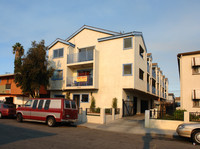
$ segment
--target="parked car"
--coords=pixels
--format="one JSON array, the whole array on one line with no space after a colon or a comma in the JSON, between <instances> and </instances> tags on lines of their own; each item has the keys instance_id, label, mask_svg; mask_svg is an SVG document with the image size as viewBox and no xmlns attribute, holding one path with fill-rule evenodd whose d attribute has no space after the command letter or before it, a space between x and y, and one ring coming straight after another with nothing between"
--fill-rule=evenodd
<instances>
[{"instance_id":1,"label":"parked car","mask_svg":"<svg viewBox=\"0 0 200 149\"><path fill-rule=\"evenodd\" d=\"M20 107L18 107L16 113L18 123L19 122L25 121L27 120L43 122L46 122L48 126L53 127L51 126L55 126L56 122L76 122L78 118L78 110L75 101L71 100L61 99L53 98L41 99L37 98L39 99L29 99L24 106Z\"/></svg>"},{"instance_id":2,"label":"parked car","mask_svg":"<svg viewBox=\"0 0 200 149\"><path fill-rule=\"evenodd\" d=\"M192 139L195 143L200 144L200 123L182 123L184 124L180 124L177 128L176 132L177 132L179 136L187 137Z\"/></svg>"},{"instance_id":3,"label":"parked car","mask_svg":"<svg viewBox=\"0 0 200 149\"><path fill-rule=\"evenodd\" d=\"M14 104L10 104L0 103L0 118L5 117L3 116L10 117L14 117L16 114L16 108Z\"/></svg>"}]
</instances>

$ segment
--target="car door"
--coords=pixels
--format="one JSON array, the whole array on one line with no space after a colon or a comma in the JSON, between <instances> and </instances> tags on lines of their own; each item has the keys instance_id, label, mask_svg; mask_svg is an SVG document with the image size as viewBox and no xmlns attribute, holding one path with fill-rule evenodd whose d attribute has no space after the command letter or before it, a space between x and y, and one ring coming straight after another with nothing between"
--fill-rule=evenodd
<instances>
[{"instance_id":1,"label":"car door","mask_svg":"<svg viewBox=\"0 0 200 149\"><path fill-rule=\"evenodd\" d=\"M32 104L33 100L28 100L24 106L23 108L22 106L20 111L23 113L23 118L26 119L30 119L31 112Z\"/></svg>"}]
</instances>

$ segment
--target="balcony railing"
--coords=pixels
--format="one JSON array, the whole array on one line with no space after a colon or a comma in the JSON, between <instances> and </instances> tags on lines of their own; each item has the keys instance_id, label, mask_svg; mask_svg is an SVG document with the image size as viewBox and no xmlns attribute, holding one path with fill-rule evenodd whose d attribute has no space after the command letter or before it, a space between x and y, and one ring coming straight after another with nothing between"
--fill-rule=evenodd
<instances>
[{"instance_id":1,"label":"balcony railing","mask_svg":"<svg viewBox=\"0 0 200 149\"><path fill-rule=\"evenodd\" d=\"M159 76L157 76L157 81L159 84Z\"/></svg>"},{"instance_id":2,"label":"balcony railing","mask_svg":"<svg viewBox=\"0 0 200 149\"><path fill-rule=\"evenodd\" d=\"M155 70L152 69L152 75L155 79L156 77L156 75Z\"/></svg>"},{"instance_id":3,"label":"balcony railing","mask_svg":"<svg viewBox=\"0 0 200 149\"><path fill-rule=\"evenodd\" d=\"M67 64L74 63L83 62L88 61L92 61L93 59L93 50L88 50L90 51L86 51L72 54L67 55Z\"/></svg>"},{"instance_id":4,"label":"balcony railing","mask_svg":"<svg viewBox=\"0 0 200 149\"><path fill-rule=\"evenodd\" d=\"M157 89L157 96L159 96L159 89Z\"/></svg>"},{"instance_id":5,"label":"balcony railing","mask_svg":"<svg viewBox=\"0 0 200 149\"><path fill-rule=\"evenodd\" d=\"M70 86L72 87L77 86L92 86L93 84L93 76L91 75L87 75L85 76L81 76L71 77L67 77L67 87L71 87Z\"/></svg>"},{"instance_id":6,"label":"balcony railing","mask_svg":"<svg viewBox=\"0 0 200 149\"><path fill-rule=\"evenodd\" d=\"M147 84L147 90L149 93L150 90L150 86L148 82Z\"/></svg>"},{"instance_id":7,"label":"balcony railing","mask_svg":"<svg viewBox=\"0 0 200 149\"><path fill-rule=\"evenodd\" d=\"M156 90L154 86L152 86L152 93L155 94L156 94Z\"/></svg>"}]
</instances>

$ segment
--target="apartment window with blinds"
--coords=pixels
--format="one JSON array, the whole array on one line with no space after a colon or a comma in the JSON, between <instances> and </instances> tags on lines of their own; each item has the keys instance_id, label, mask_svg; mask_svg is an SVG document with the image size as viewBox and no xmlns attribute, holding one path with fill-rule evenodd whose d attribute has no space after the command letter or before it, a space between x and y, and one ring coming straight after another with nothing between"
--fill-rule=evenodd
<instances>
[{"instance_id":1,"label":"apartment window with blinds","mask_svg":"<svg viewBox=\"0 0 200 149\"><path fill-rule=\"evenodd\" d=\"M139 78L142 80L144 80L144 71L140 69L139 70Z\"/></svg>"},{"instance_id":2,"label":"apartment window with blinds","mask_svg":"<svg viewBox=\"0 0 200 149\"><path fill-rule=\"evenodd\" d=\"M132 74L132 64L123 64L123 76L131 76Z\"/></svg>"},{"instance_id":3,"label":"apartment window with blinds","mask_svg":"<svg viewBox=\"0 0 200 149\"><path fill-rule=\"evenodd\" d=\"M193 57L192 60L192 74L195 75L199 75L200 73L200 57Z\"/></svg>"},{"instance_id":4,"label":"apartment window with blinds","mask_svg":"<svg viewBox=\"0 0 200 149\"><path fill-rule=\"evenodd\" d=\"M123 41L123 49L131 49L132 47L132 38L130 37L128 38L124 38Z\"/></svg>"},{"instance_id":5,"label":"apartment window with blinds","mask_svg":"<svg viewBox=\"0 0 200 149\"><path fill-rule=\"evenodd\" d=\"M144 50L140 44L139 53L142 58L144 57Z\"/></svg>"},{"instance_id":6,"label":"apartment window with blinds","mask_svg":"<svg viewBox=\"0 0 200 149\"><path fill-rule=\"evenodd\" d=\"M58 58L63 57L63 49L65 48L61 48L59 49L53 50L53 58Z\"/></svg>"}]
</instances>

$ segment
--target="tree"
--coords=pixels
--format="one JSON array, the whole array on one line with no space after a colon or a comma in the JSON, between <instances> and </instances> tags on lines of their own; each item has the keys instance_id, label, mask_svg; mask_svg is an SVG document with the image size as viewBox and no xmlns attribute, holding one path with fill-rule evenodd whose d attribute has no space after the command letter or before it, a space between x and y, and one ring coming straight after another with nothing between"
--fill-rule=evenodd
<instances>
[{"instance_id":1,"label":"tree","mask_svg":"<svg viewBox=\"0 0 200 149\"><path fill-rule=\"evenodd\" d=\"M39 90L42 85L46 88L49 84L49 79L53 74L54 69L52 67L48 67L49 64L47 58L46 54L47 48L45 45L44 39L38 43L35 42L37 41L33 41L31 47L28 51L26 55L22 59L21 57L23 54L19 52L19 57L16 58L16 56L15 57L15 82L17 86L21 88L23 93L27 93L33 97L34 98L39 96ZM17 50L17 48L15 48L19 46L13 46L13 54L15 51L15 55ZM15 45L22 45L17 43L16 43ZM23 51L19 47L18 49L20 49L19 51Z\"/></svg>"},{"instance_id":2,"label":"tree","mask_svg":"<svg viewBox=\"0 0 200 149\"><path fill-rule=\"evenodd\" d=\"M117 109L117 98L115 98L117 97L113 98L112 104L112 108Z\"/></svg>"}]
</instances>

